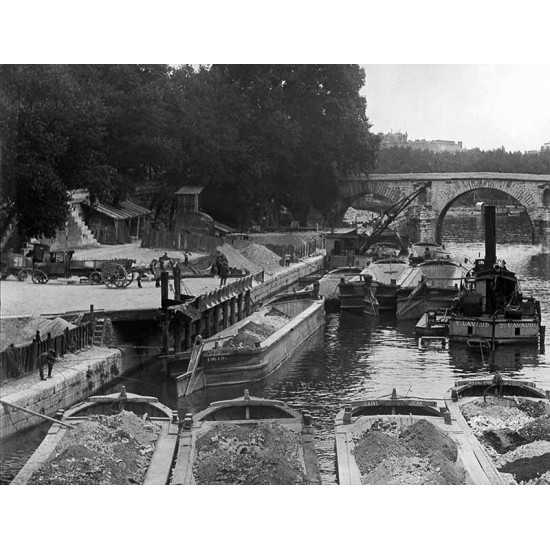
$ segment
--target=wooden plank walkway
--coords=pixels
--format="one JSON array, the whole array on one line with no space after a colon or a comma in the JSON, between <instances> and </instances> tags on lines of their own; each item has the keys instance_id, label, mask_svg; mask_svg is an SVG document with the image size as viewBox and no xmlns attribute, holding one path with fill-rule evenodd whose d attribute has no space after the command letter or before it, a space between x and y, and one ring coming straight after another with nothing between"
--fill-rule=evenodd
<instances>
[{"instance_id":1,"label":"wooden plank walkway","mask_svg":"<svg viewBox=\"0 0 550 550\"><path fill-rule=\"evenodd\" d=\"M183 431L180 436L176 461L170 483L172 485L190 485L195 484L192 469L192 458L194 450L194 442L192 433Z\"/></svg>"},{"instance_id":2,"label":"wooden plank walkway","mask_svg":"<svg viewBox=\"0 0 550 550\"><path fill-rule=\"evenodd\" d=\"M487 479L487 483L483 483L480 481L472 481L477 484L490 484L498 485L507 484L502 477L486 451L471 430L460 410L458 403L448 399L446 403L451 413L451 417L462 431L462 435L461 439L464 445L464 449L468 450L466 454L473 471L478 473L476 462L483 472L483 474Z\"/></svg>"},{"instance_id":3,"label":"wooden plank walkway","mask_svg":"<svg viewBox=\"0 0 550 550\"><path fill-rule=\"evenodd\" d=\"M145 485L166 485L169 481L171 467L174 457L178 433L178 423L165 422L160 433L152 458L143 483Z\"/></svg>"}]
</instances>

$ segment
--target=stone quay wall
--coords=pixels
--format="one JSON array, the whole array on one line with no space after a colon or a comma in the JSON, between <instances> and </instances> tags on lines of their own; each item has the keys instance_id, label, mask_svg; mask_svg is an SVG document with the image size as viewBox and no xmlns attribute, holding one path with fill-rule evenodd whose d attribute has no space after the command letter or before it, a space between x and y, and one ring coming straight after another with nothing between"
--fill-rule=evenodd
<instances>
[{"instance_id":1,"label":"stone quay wall","mask_svg":"<svg viewBox=\"0 0 550 550\"><path fill-rule=\"evenodd\" d=\"M58 409L65 409L95 393L132 366L123 366L121 350L115 349L93 347L80 353L66 356L55 363L52 378L44 381L39 380L38 375L29 376L4 384L0 389L0 400L53 417ZM44 419L3 404L0 408L0 438L6 437L44 422Z\"/></svg>"}]
</instances>

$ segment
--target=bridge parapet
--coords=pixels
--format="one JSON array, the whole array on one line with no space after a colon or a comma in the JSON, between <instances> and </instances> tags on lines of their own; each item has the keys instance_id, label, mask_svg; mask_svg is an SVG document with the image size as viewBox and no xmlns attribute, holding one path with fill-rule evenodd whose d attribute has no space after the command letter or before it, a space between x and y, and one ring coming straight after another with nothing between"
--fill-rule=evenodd
<instances>
[{"instance_id":1,"label":"bridge parapet","mask_svg":"<svg viewBox=\"0 0 550 550\"><path fill-rule=\"evenodd\" d=\"M523 174L480 172L436 173L374 174L349 178L343 185L342 194L349 204L366 194L383 197L394 203L402 199L414 191L419 185L428 184L427 192L420 195L404 212L404 216L417 224L416 238L428 238L431 232L431 238L439 240L444 217L447 211L458 198L466 193L480 189L492 189L504 192L513 198L525 208L532 226L533 242L544 241L548 239L550 223L550 175L540 174Z\"/></svg>"}]
</instances>

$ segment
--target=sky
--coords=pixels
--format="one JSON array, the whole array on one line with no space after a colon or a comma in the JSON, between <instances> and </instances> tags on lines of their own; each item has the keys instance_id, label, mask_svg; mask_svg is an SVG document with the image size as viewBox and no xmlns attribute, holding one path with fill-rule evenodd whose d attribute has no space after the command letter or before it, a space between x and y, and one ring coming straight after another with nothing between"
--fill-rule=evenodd
<instances>
[{"instance_id":1,"label":"sky","mask_svg":"<svg viewBox=\"0 0 550 550\"><path fill-rule=\"evenodd\" d=\"M403 131L408 133L410 139L449 139L462 142L465 148L493 149L503 146L508 150L516 151L539 150L543 143L550 142L550 65L381 65L363 65L366 73L366 84L362 91L367 99L367 114L375 132Z\"/></svg>"}]
</instances>

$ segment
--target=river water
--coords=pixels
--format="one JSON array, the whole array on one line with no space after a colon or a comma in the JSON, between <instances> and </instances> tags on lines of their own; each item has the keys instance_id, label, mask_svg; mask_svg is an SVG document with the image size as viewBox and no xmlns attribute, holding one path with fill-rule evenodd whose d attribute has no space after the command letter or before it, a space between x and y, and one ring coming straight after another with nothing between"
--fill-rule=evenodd
<instances>
[{"instance_id":1,"label":"river water","mask_svg":"<svg viewBox=\"0 0 550 550\"><path fill-rule=\"evenodd\" d=\"M398 323L389 317L372 321L357 315L328 314L324 328L289 361L260 385L249 387L251 394L280 399L299 409L308 409L312 414L316 431L316 446L324 483L336 483L333 431L334 415L346 400L389 394L395 387L399 394L442 398L457 379L489 371L485 359L461 345L452 345L448 350L419 350L414 332L414 323ZM534 294L540 301L544 325L550 326L550 251L543 252L541 247L529 244L528 225L523 218L498 218L498 254L519 277L524 294ZM245 389L235 387L224 390L210 391L194 394L189 401L177 403L174 383L159 373L157 364L146 367L116 384L115 389L123 384L131 391L157 396L165 403L184 412L201 410L213 400L237 397ZM502 371L511 376L535 382L545 388L550 388L550 356L541 354L534 346L505 346L497 349L496 360ZM443 231L446 248L458 259L473 259L483 254L482 229L477 219L447 218ZM4 463L1 482L9 482L44 435L46 428L40 427L10 439L0 452ZM550 350L548 331L546 346Z\"/></svg>"}]
</instances>

